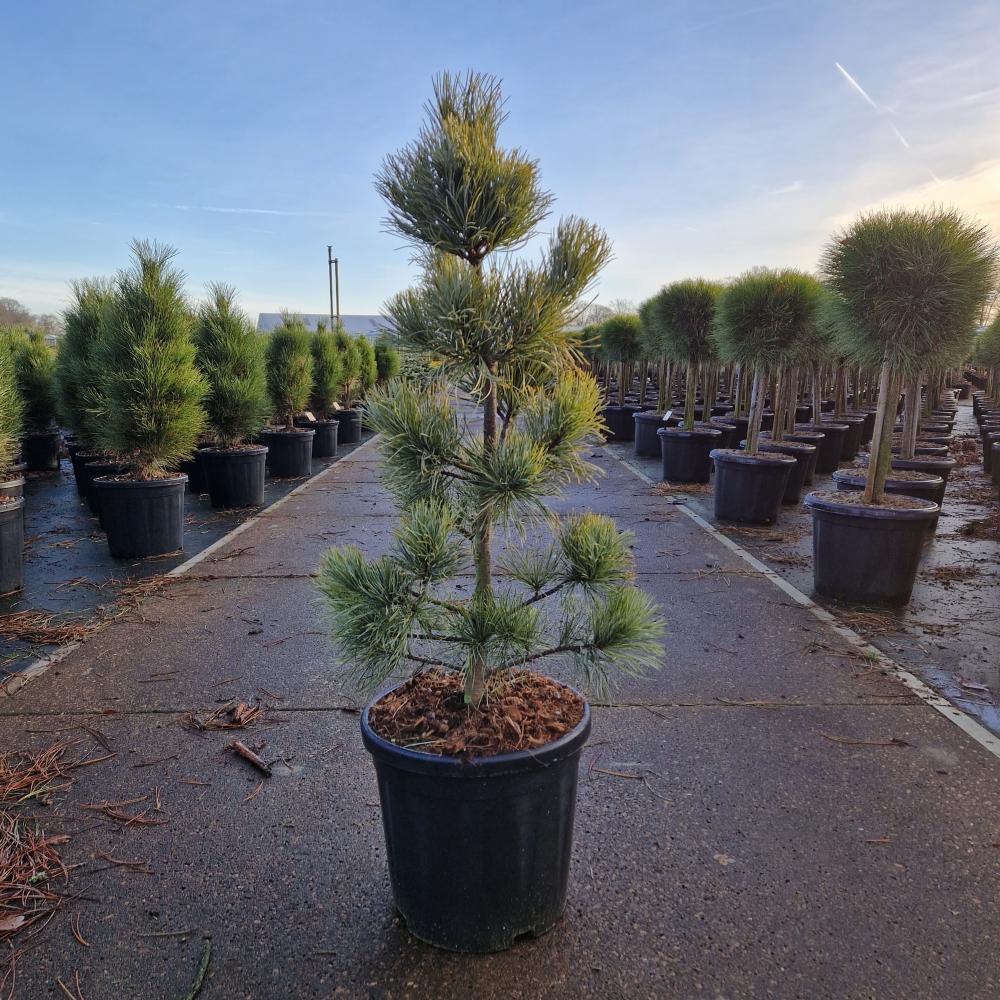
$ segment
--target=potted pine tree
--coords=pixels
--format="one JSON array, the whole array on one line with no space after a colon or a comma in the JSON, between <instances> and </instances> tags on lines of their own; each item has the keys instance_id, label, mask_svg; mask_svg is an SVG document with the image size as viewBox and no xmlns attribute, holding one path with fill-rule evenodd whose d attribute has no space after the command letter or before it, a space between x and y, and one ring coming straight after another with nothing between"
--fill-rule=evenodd
<instances>
[{"instance_id":1,"label":"potted pine tree","mask_svg":"<svg viewBox=\"0 0 1000 1000\"><path fill-rule=\"evenodd\" d=\"M94 435L91 424L94 419L100 397L101 376L95 365L95 350L100 338L104 312L112 293L111 283L99 277L72 282L73 303L64 314L64 333L60 341L53 372L56 407L59 418L71 431L76 441L68 446L78 492L81 497L88 497L91 478L85 470L88 463L105 461L107 457L94 451Z\"/></svg>"},{"instance_id":2,"label":"potted pine tree","mask_svg":"<svg viewBox=\"0 0 1000 1000\"><path fill-rule=\"evenodd\" d=\"M638 313L640 324L640 351L656 371L657 399L655 410L638 410L633 414L636 457L660 458L662 450L657 430L666 425L664 412L668 404L667 395L670 380L668 374L669 362L666 355L666 348L656 314L657 297L655 296L641 304ZM672 423L678 423L671 417Z\"/></svg>"},{"instance_id":3,"label":"potted pine tree","mask_svg":"<svg viewBox=\"0 0 1000 1000\"><path fill-rule=\"evenodd\" d=\"M271 332L266 348L266 370L267 386L271 401L274 425L260 434L260 441L269 449L268 464L270 475L279 478L298 478L310 475L314 429L295 427L295 419L306 407L312 387L313 377L312 336L299 315L285 314L280 325Z\"/></svg>"},{"instance_id":4,"label":"potted pine tree","mask_svg":"<svg viewBox=\"0 0 1000 1000\"><path fill-rule=\"evenodd\" d=\"M337 452L339 422L336 418L335 408L343 379L341 357L334 334L327 330L324 323L320 323L312 338L311 347L313 362L313 378L309 404L314 420L309 425L316 433L313 439L312 454L314 458L333 457Z\"/></svg>"},{"instance_id":5,"label":"potted pine tree","mask_svg":"<svg viewBox=\"0 0 1000 1000\"><path fill-rule=\"evenodd\" d=\"M908 373L919 372L928 357L946 355L971 342L982 303L997 280L997 250L985 229L952 210L882 210L861 215L846 231L833 237L823 254L822 267L828 283L840 297L848 320L844 334L857 357L881 357L881 374L876 421L864 491L817 492L805 498L813 516L814 584L820 593L856 601L906 603L910 598L927 530L939 514L939 504L918 498L886 494L885 485L890 466L892 432L902 381Z\"/></svg>"},{"instance_id":6,"label":"potted pine tree","mask_svg":"<svg viewBox=\"0 0 1000 1000\"><path fill-rule=\"evenodd\" d=\"M113 558L145 557L177 551L183 547L185 475L175 472L181 460L194 450L206 416L200 404L207 386L195 365L195 349L191 335L191 312L183 292L183 274L171 263L177 251L167 246L137 240L132 242L133 265L116 276L112 295L104 312L101 336L95 352L95 363L101 375L102 392L93 426L97 447L127 465L129 471L95 478L92 484Z\"/></svg>"},{"instance_id":7,"label":"potted pine tree","mask_svg":"<svg viewBox=\"0 0 1000 1000\"><path fill-rule=\"evenodd\" d=\"M708 483L711 472L710 451L718 446L722 431L709 425L707 421L699 427L695 422L697 389L701 367L715 362L714 344L711 338L717 299L722 290L721 285L700 279L690 279L675 282L663 289L654 301L653 320L658 326L667 355L673 362L686 365L685 405L683 421L680 427L661 427L658 431L661 444L662 477L665 482L688 483ZM710 412L712 401L706 397L703 404L704 412Z\"/></svg>"},{"instance_id":8,"label":"potted pine tree","mask_svg":"<svg viewBox=\"0 0 1000 1000\"><path fill-rule=\"evenodd\" d=\"M383 384L401 374L401 360L398 350L390 343L385 340L383 335L376 342L374 347L377 375L377 384Z\"/></svg>"},{"instance_id":9,"label":"potted pine tree","mask_svg":"<svg viewBox=\"0 0 1000 1000\"><path fill-rule=\"evenodd\" d=\"M265 423L269 409L265 366L261 342L250 319L236 304L236 290L224 284L211 284L207 301L201 305L195 327L196 363L209 388L204 402L208 427L214 437L214 446L200 449L198 458L203 470L212 507L228 509L263 504L267 447L252 444L251 440Z\"/></svg>"},{"instance_id":10,"label":"potted pine tree","mask_svg":"<svg viewBox=\"0 0 1000 1000\"><path fill-rule=\"evenodd\" d=\"M717 518L768 525L776 520L791 472L797 459L778 453L760 453L759 441L769 374L783 367L798 338L814 319L820 293L815 280L796 270L751 269L723 290L717 302L713 338L722 363L738 363L754 372L745 448L715 449L710 453L715 462L714 511Z\"/></svg>"},{"instance_id":11,"label":"potted pine tree","mask_svg":"<svg viewBox=\"0 0 1000 1000\"><path fill-rule=\"evenodd\" d=\"M578 760L590 728L590 710L580 694L530 669L553 657L568 657L600 692L614 667L633 672L658 663L660 622L650 598L632 585L628 540L609 519L589 513L557 523L549 519L545 500L567 483L594 474L582 454L601 429L599 388L574 365L579 359L566 317L610 255L603 232L575 217L558 223L540 265L494 263L491 254L521 245L545 215L549 198L539 189L537 163L496 143L503 107L498 81L474 73L437 78L430 116L417 141L386 160L378 179L395 231L425 250L423 280L386 305L402 343L440 358L437 378L425 388L397 379L371 392L365 414L382 436L383 479L402 514L392 551L371 560L353 547L330 550L321 561L317 581L340 660L360 687L378 691L391 676L411 672L410 680L372 699L362 714L362 740L376 763L393 900L414 936L456 951L485 952L507 948L520 933L538 934L553 926L564 908L570 858ZM508 529L527 520L551 523L553 543L536 547ZM482 402L483 424L472 435L456 405L455 388ZM471 562L476 582L467 597L454 584ZM499 412L497 402L521 383L519 406ZM533 384L517 381L531 370ZM557 596L562 610L547 610Z\"/></svg>"},{"instance_id":12,"label":"potted pine tree","mask_svg":"<svg viewBox=\"0 0 1000 1000\"><path fill-rule=\"evenodd\" d=\"M55 350L45 343L41 330L33 330L27 336L18 338L14 352L14 367L17 384L23 403L23 416L26 433L22 442L22 453L28 471L41 472L58 471L61 446L61 433L54 423L55 403L53 372L55 357Z\"/></svg>"},{"instance_id":13,"label":"potted pine tree","mask_svg":"<svg viewBox=\"0 0 1000 1000\"><path fill-rule=\"evenodd\" d=\"M23 585L22 565L24 532L23 515L23 479L0 484L0 594L5 594L21 589ZM9 340L0 337L0 468L9 468L16 458L20 445L23 406L15 375L13 358Z\"/></svg>"},{"instance_id":14,"label":"potted pine tree","mask_svg":"<svg viewBox=\"0 0 1000 1000\"><path fill-rule=\"evenodd\" d=\"M642 353L641 322L638 315L619 313L608 318L600 327L601 350L609 364L608 375L610 381L611 365L616 366L617 405L606 405L601 413L612 441L630 441L634 439L635 427L633 416L641 407L627 404L627 397L632 379L632 366L639 360Z\"/></svg>"},{"instance_id":15,"label":"potted pine tree","mask_svg":"<svg viewBox=\"0 0 1000 1000\"><path fill-rule=\"evenodd\" d=\"M362 337L354 338L341 329L334 334L339 355L341 371L340 402L336 413L338 421L338 444L342 445L359 443L361 434L361 413L355 404L363 391L364 375L363 367L365 359L363 356Z\"/></svg>"}]
</instances>

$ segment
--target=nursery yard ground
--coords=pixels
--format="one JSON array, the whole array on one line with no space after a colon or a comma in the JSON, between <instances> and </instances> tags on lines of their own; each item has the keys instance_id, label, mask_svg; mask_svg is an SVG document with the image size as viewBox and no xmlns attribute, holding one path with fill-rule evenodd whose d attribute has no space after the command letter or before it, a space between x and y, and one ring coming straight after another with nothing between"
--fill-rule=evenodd
<instances>
[{"instance_id":1,"label":"nursery yard ground","mask_svg":"<svg viewBox=\"0 0 1000 1000\"><path fill-rule=\"evenodd\" d=\"M997 994L1000 923L1000 759L919 697L882 664L765 577L604 448L592 453L606 474L598 484L573 488L559 508L603 512L634 533L637 581L663 605L670 627L661 671L620 685L614 706L595 706L592 739L583 755L568 906L563 920L548 934L492 956L460 956L435 950L411 938L392 910L374 769L360 742L357 698L333 677L310 576L328 545L354 542L370 555L390 546L395 513L379 483L377 442L354 452L281 506L142 603L142 613L117 620L0 704L0 747L35 751L69 739L73 759L112 757L73 771L73 785L29 806L47 832L69 835L59 848L70 869L65 903L17 964L17 998L63 997L62 983L85 998L186 998L210 942L203 1000L348 997L363 1000L498 998L987 997ZM202 726L233 699L254 702L273 708L236 733ZM224 748L235 736L273 765L270 779Z\"/></svg>"}]
</instances>

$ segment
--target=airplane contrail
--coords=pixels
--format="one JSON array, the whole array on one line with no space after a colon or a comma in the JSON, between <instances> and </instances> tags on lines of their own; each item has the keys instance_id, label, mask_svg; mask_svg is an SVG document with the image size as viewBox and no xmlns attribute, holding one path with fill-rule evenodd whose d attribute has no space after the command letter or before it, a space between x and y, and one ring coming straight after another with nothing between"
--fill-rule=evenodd
<instances>
[{"instance_id":1,"label":"airplane contrail","mask_svg":"<svg viewBox=\"0 0 1000 1000\"><path fill-rule=\"evenodd\" d=\"M880 111L877 105L851 75L837 62L834 62L837 68L847 80L861 95L873 108Z\"/></svg>"}]
</instances>

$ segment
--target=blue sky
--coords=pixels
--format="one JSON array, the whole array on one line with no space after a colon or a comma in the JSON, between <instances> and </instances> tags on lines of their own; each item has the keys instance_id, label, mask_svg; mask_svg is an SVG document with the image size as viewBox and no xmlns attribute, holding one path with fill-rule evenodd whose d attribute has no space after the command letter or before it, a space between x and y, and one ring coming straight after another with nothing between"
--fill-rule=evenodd
<instances>
[{"instance_id":1,"label":"blue sky","mask_svg":"<svg viewBox=\"0 0 1000 1000\"><path fill-rule=\"evenodd\" d=\"M47 0L8 0L0 9L0 289L40 312L64 308L71 278L111 272L126 263L130 238L155 238L175 245L195 296L210 279L233 282L249 312L326 309L326 244L341 260L341 311L369 313L412 278L408 251L380 226L384 211L371 183L381 159L415 136L434 72L471 67L503 77L510 112L503 139L538 158L557 213L579 213L607 228L617 255L602 277L599 300L642 299L675 277L728 277L756 264L813 268L827 234L862 208L883 203L955 203L1000 231L1000 29L995 2L632 2L385 3L258 0L143 3Z\"/></svg>"}]
</instances>

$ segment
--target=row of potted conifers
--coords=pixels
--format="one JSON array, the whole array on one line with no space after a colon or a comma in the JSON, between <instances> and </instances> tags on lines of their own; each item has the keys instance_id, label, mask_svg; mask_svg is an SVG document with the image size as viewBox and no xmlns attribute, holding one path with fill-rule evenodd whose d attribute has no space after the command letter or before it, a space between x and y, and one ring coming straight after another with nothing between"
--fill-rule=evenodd
<instances>
[{"instance_id":1,"label":"row of potted conifers","mask_svg":"<svg viewBox=\"0 0 1000 1000\"><path fill-rule=\"evenodd\" d=\"M109 456L83 450L77 442L67 440L66 447L71 460L78 494L85 499L107 535L110 554L115 558L145 557L183 548L184 490L208 495L214 509L235 509L263 504L266 474L274 478L300 478L310 475L312 458L336 457L339 444L354 444L360 440L360 410L342 410L340 420L311 421L293 430L262 430L253 443L236 449L217 449L212 442L202 443L191 459L183 463L179 475L143 484L137 493L132 480L123 477L129 466Z\"/></svg>"},{"instance_id":2,"label":"row of potted conifers","mask_svg":"<svg viewBox=\"0 0 1000 1000\"><path fill-rule=\"evenodd\" d=\"M985 391L980 390L972 393L973 412L979 428L983 450L983 460L984 472L990 475L994 486L1000 493L1000 404Z\"/></svg>"}]
</instances>

